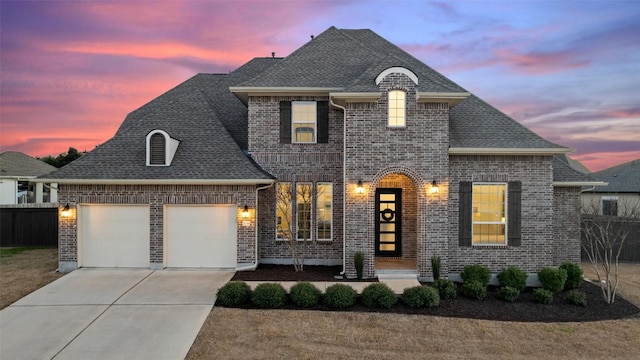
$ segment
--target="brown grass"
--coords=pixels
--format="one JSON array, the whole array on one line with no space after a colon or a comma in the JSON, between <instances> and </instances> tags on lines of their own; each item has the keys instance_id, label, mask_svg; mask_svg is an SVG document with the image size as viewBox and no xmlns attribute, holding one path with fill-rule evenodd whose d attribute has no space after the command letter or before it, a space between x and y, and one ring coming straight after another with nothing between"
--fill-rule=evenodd
<instances>
[{"instance_id":1,"label":"brown grass","mask_svg":"<svg viewBox=\"0 0 640 360\"><path fill-rule=\"evenodd\" d=\"M248 310L217 307L210 313L186 359L256 359L260 358L279 359L350 359L357 358L380 359L422 359L427 358L450 359L518 359L539 358L550 359L573 358L606 359L638 359L637 343L640 338L640 318L620 320L576 323L523 323L394 314L276 310ZM627 300L632 300L627 294L640 294L640 267L636 264L625 264L621 269L621 291Z\"/></svg>"},{"instance_id":2,"label":"brown grass","mask_svg":"<svg viewBox=\"0 0 640 360\"><path fill-rule=\"evenodd\" d=\"M616 297L621 296L628 301L640 307L640 264L636 263L626 263L620 264L619 271L619 290ZM597 276L593 267L589 262L583 262L582 266L585 278L591 280L597 284ZM604 275L601 270L601 276L605 276Z\"/></svg>"},{"instance_id":3,"label":"brown grass","mask_svg":"<svg viewBox=\"0 0 640 360\"><path fill-rule=\"evenodd\" d=\"M57 249L36 249L34 250L28 250L6 257L0 257L0 309L4 308L23 297L45 285L57 279L63 275L54 271L57 269Z\"/></svg>"}]
</instances>

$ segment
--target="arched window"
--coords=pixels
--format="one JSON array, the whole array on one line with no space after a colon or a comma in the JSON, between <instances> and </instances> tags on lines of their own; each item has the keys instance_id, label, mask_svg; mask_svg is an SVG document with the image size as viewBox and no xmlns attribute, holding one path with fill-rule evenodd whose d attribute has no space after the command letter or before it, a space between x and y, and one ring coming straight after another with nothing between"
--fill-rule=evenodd
<instances>
[{"instance_id":1,"label":"arched window","mask_svg":"<svg viewBox=\"0 0 640 360\"><path fill-rule=\"evenodd\" d=\"M404 91L400 90L390 90L388 94L388 127L404 127L406 124L406 95Z\"/></svg>"},{"instance_id":2,"label":"arched window","mask_svg":"<svg viewBox=\"0 0 640 360\"><path fill-rule=\"evenodd\" d=\"M149 145L149 165L166 165L166 141L165 137L162 133L156 132L151 135Z\"/></svg>"}]
</instances>

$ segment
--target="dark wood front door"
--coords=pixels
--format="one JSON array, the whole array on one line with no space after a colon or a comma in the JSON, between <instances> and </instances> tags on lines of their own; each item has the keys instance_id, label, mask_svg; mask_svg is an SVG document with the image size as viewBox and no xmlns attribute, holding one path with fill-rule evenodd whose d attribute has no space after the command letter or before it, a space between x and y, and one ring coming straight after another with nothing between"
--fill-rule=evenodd
<instances>
[{"instance_id":1,"label":"dark wood front door","mask_svg":"<svg viewBox=\"0 0 640 360\"><path fill-rule=\"evenodd\" d=\"M380 188L376 190L376 218L375 227L376 225L375 252L376 256L381 256L396 257L401 256L401 219L402 189L396 188Z\"/></svg>"}]
</instances>

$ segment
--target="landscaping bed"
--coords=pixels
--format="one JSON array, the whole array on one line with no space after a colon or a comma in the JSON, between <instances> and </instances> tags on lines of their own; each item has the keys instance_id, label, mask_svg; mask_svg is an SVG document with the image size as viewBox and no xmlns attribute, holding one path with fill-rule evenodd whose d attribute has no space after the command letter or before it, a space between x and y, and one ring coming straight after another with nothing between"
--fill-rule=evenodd
<instances>
[{"instance_id":1,"label":"landscaping bed","mask_svg":"<svg viewBox=\"0 0 640 360\"><path fill-rule=\"evenodd\" d=\"M640 317L640 308L618 296L614 304L609 305L604 302L599 286L584 281L578 289L586 294L587 303L586 307L569 304L565 299L567 292L563 291L555 295L552 304L542 304L534 302L532 289L527 288L515 302L507 302L499 299L497 288L489 285L487 297L483 300L479 300L468 298L461 294L461 286L458 286L458 295L456 299L446 300L441 298L439 306L430 308L411 308L405 305L400 301L390 309L369 309L362 304L360 295L357 303L353 307L340 311L360 312L398 313L463 318L526 322L575 322L617 319L632 317ZM333 277L341 267L305 266L305 272L294 273L292 266L274 265L262 265L254 272L238 272L232 280L280 282L278 281L337 281ZM323 304L311 307L312 310L333 311ZM282 308L287 309L297 309L289 300ZM250 309L255 307L249 304L244 304L241 308Z\"/></svg>"}]
</instances>

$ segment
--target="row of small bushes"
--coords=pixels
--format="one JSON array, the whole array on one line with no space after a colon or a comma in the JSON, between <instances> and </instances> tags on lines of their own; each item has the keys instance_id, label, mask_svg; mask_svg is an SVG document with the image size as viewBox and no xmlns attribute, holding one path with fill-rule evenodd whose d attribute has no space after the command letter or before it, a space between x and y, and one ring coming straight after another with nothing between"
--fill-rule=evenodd
<instances>
[{"instance_id":1,"label":"row of small bushes","mask_svg":"<svg viewBox=\"0 0 640 360\"><path fill-rule=\"evenodd\" d=\"M288 299L298 307L309 308L322 304L332 309L348 309L357 303L358 294L351 286L344 284L335 284L328 287L324 294L314 285L309 282L299 282L292 286L288 295L282 284L276 283L261 283L252 291L247 283L240 281L231 281L219 289L217 293L217 300L220 305L228 307L237 307L249 304L261 308L279 308L285 305ZM368 308L390 308L397 303L398 297L385 283L373 283L364 288L361 295L361 303ZM400 299L408 306L414 308L427 307L434 307L439 305L440 297L438 289L423 285L406 288ZM442 293L450 298L456 294L455 284L447 279L441 279Z\"/></svg>"},{"instance_id":2,"label":"row of small bushes","mask_svg":"<svg viewBox=\"0 0 640 360\"><path fill-rule=\"evenodd\" d=\"M565 262L558 268L547 267L538 272L538 278L543 288L533 289L534 301L545 304L552 303L554 294L564 290L569 290L566 298L568 302L575 305L586 306L586 294L577 290L583 279L583 271L579 265L569 262ZM465 296L481 300L487 297L487 289L490 279L490 270L485 266L476 264L466 266L461 274L463 281L462 292ZM526 287L527 274L515 265L505 269L498 274L499 288L498 296L503 300L511 302L517 300L520 294Z\"/></svg>"}]
</instances>

